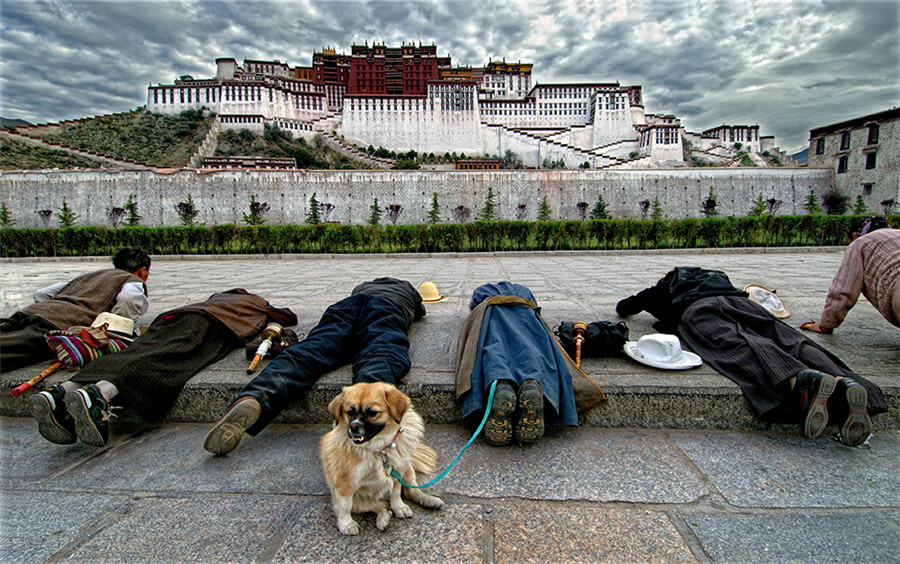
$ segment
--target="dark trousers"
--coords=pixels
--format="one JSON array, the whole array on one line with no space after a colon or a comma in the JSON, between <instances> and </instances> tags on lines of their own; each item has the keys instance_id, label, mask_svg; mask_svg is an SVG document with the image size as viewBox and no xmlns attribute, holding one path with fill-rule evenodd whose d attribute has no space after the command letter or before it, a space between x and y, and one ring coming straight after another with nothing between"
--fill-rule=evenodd
<instances>
[{"instance_id":1,"label":"dark trousers","mask_svg":"<svg viewBox=\"0 0 900 564\"><path fill-rule=\"evenodd\" d=\"M157 320L127 348L119 352L103 356L86 365L70 380L80 383L93 383L103 380L111 382L119 390L119 397L139 412L145 420L154 421L163 417L170 409L187 381L205 367L221 359L242 344L224 324L198 313L184 313Z\"/></svg>"},{"instance_id":2,"label":"dark trousers","mask_svg":"<svg viewBox=\"0 0 900 564\"><path fill-rule=\"evenodd\" d=\"M55 352L48 346L44 337L48 331L58 330L57 328L42 318L34 316L28 316L17 312L11 317L0 321L0 372L7 372L48 360L57 358Z\"/></svg>"},{"instance_id":3,"label":"dark trousers","mask_svg":"<svg viewBox=\"0 0 900 564\"><path fill-rule=\"evenodd\" d=\"M241 390L238 397L251 396L259 401L262 411L258 420L247 432L254 435L260 431L290 403L309 390L321 376L339 367L353 362L353 382L385 382L396 385L410 369L408 329L405 318L400 308L387 299L358 293L329 306L318 323L304 340L284 350Z\"/></svg>"},{"instance_id":4,"label":"dark trousers","mask_svg":"<svg viewBox=\"0 0 900 564\"><path fill-rule=\"evenodd\" d=\"M759 305L745 297L720 296L703 298L690 305L682 316L678 331L683 341L709 365L739 386L754 412L761 419L772 422L791 423L800 420L802 415L796 393L791 390L789 379L804 369L813 369L838 377L850 377L866 387L868 394L868 412L874 414L885 411L887 406L880 388L852 371L839 358L805 336L798 330L775 318Z\"/></svg>"}]
</instances>

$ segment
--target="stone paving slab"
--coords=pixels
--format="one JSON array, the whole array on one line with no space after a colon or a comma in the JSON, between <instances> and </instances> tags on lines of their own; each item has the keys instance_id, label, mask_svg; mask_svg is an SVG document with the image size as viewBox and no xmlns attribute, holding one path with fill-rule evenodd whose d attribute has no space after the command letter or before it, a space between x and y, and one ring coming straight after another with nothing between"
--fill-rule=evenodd
<instances>
[{"instance_id":1,"label":"stone paving slab","mask_svg":"<svg viewBox=\"0 0 900 564\"><path fill-rule=\"evenodd\" d=\"M402 388L416 399L427 421L443 424L459 422L459 412L454 403L455 344L474 288L483 283L509 280L530 286L542 308L544 318L551 326L571 320L619 320L614 308L617 301L650 285L674 266L693 265L724 270L737 287L757 282L777 291L792 313L787 322L795 327L804 321L818 318L828 286L841 258L842 248L758 249L604 252L492 253L433 255L303 255L203 257L154 257L149 282L151 309L140 321L145 325L161 312L204 299L214 292L241 286L266 297L273 305L292 308L299 316L298 333L309 332L328 305L346 296L357 283L386 275L408 279L415 284L431 279L450 301L427 306L428 316L415 324L410 332L412 369ZM755 420L737 386L707 366L673 373L641 365L621 354L614 357L584 360L583 368L603 386L611 401L580 415L583 426L614 427L742 429L778 429ZM885 389L890 410L872 420L876 430L900 428L900 330L886 323L871 305L861 300L834 335L805 334L842 358L849 366ZM196 375L188 384L166 420L174 422L214 422L247 379L246 360L241 349ZM101 259L0 260L0 317L27 304L34 289L108 265ZM287 409L277 421L288 423L328 423L325 407L340 387L350 381L350 368L345 367L323 377L310 395ZM28 416L27 402L10 397L9 389L35 375L46 363L3 375L0 379L0 415ZM632 340L654 331L652 315L643 313L627 319ZM52 384L66 378L64 371L46 380Z\"/></svg>"},{"instance_id":2,"label":"stone paving slab","mask_svg":"<svg viewBox=\"0 0 900 564\"><path fill-rule=\"evenodd\" d=\"M900 504L894 487L900 477L900 433L887 432L874 436L868 449L848 449L823 436L809 441L788 433L576 428L552 433L533 447L490 448L476 441L446 478L428 489L447 504L438 512L413 505L412 519L392 519L386 532L376 530L373 514L357 516L362 534L351 539L338 533L316 454L317 441L328 425L275 425L246 440L229 456L212 457L200 447L208 425L171 423L136 429L129 435L117 435L106 448L52 445L40 439L33 420L3 417L0 426L0 562L400 562L893 562L900 546ZM429 425L425 437L440 453L439 469L445 468L471 431L461 425Z\"/></svg>"}]
</instances>

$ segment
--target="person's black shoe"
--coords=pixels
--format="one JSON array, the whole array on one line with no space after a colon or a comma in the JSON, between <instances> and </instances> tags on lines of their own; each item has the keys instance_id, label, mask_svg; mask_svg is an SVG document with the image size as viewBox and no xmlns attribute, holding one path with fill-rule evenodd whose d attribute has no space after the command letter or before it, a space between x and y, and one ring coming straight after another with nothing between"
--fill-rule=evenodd
<instances>
[{"instance_id":1,"label":"person's black shoe","mask_svg":"<svg viewBox=\"0 0 900 564\"><path fill-rule=\"evenodd\" d=\"M257 421L261 412L261 406L257 399L251 396L242 396L233 403L222 417L212 426L205 439L203 448L214 455L223 455L231 452L238 446L245 431Z\"/></svg>"},{"instance_id":2,"label":"person's black shoe","mask_svg":"<svg viewBox=\"0 0 900 564\"><path fill-rule=\"evenodd\" d=\"M515 431L517 440L523 445L531 444L539 440L544 435L544 406L542 389L537 381L528 378L520 387L518 393L518 402L519 416Z\"/></svg>"},{"instance_id":3,"label":"person's black shoe","mask_svg":"<svg viewBox=\"0 0 900 564\"><path fill-rule=\"evenodd\" d=\"M65 399L66 391L61 385L56 385L29 397L33 417L37 420L40 435L48 441L57 444L74 444L77 440L75 422L69 415L66 408Z\"/></svg>"},{"instance_id":4,"label":"person's black shoe","mask_svg":"<svg viewBox=\"0 0 900 564\"><path fill-rule=\"evenodd\" d=\"M812 369L806 369L800 371L797 375L795 386L799 399L802 416L801 428L803 436L812 438L820 435L824 430L828 422L827 402L829 397L835 389L835 377Z\"/></svg>"},{"instance_id":5,"label":"person's black shoe","mask_svg":"<svg viewBox=\"0 0 900 564\"><path fill-rule=\"evenodd\" d=\"M65 400L66 408L74 420L77 437L84 443L94 446L101 447L107 444L109 435L108 424L110 417L110 403L105 399L96 385L90 384L84 387L65 394Z\"/></svg>"},{"instance_id":6,"label":"person's black shoe","mask_svg":"<svg viewBox=\"0 0 900 564\"><path fill-rule=\"evenodd\" d=\"M844 377L836 382L835 399L842 403L846 403L845 409L847 416L840 428L840 443L849 446L857 446L865 442L871 433L871 422L866 410L867 402L867 389L851 378Z\"/></svg>"},{"instance_id":7,"label":"person's black shoe","mask_svg":"<svg viewBox=\"0 0 900 564\"><path fill-rule=\"evenodd\" d=\"M511 444L513 437L513 428L512 419L516 406L516 393L509 381L497 381L494 397L489 409L489 415L485 430L485 439L488 444L494 446L505 446Z\"/></svg>"}]
</instances>

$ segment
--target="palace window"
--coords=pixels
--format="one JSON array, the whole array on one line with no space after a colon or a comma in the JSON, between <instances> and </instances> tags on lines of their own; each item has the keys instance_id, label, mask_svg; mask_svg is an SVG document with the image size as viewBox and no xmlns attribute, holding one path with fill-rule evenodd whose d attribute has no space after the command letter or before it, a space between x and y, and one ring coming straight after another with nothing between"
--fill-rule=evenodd
<instances>
[{"instance_id":1,"label":"palace window","mask_svg":"<svg viewBox=\"0 0 900 564\"><path fill-rule=\"evenodd\" d=\"M868 131L868 137L867 141L869 145L878 143L879 131L879 124L870 124Z\"/></svg>"},{"instance_id":2,"label":"palace window","mask_svg":"<svg viewBox=\"0 0 900 564\"><path fill-rule=\"evenodd\" d=\"M848 156L841 156L838 163L838 168L837 173L846 173L848 169Z\"/></svg>"},{"instance_id":3,"label":"palace window","mask_svg":"<svg viewBox=\"0 0 900 564\"><path fill-rule=\"evenodd\" d=\"M867 183L862 185L862 195L871 195L873 186L873 184L869 183Z\"/></svg>"},{"instance_id":4,"label":"palace window","mask_svg":"<svg viewBox=\"0 0 900 564\"><path fill-rule=\"evenodd\" d=\"M819 155L824 153L824 143L825 139L823 138L817 138L816 141L815 150L815 154Z\"/></svg>"},{"instance_id":5,"label":"palace window","mask_svg":"<svg viewBox=\"0 0 900 564\"><path fill-rule=\"evenodd\" d=\"M845 150L849 149L850 145L850 131L842 133L840 147L841 150Z\"/></svg>"},{"instance_id":6,"label":"palace window","mask_svg":"<svg viewBox=\"0 0 900 564\"><path fill-rule=\"evenodd\" d=\"M867 153L866 154L866 166L865 164L866 169L876 169L876 159L877 151L872 151Z\"/></svg>"}]
</instances>

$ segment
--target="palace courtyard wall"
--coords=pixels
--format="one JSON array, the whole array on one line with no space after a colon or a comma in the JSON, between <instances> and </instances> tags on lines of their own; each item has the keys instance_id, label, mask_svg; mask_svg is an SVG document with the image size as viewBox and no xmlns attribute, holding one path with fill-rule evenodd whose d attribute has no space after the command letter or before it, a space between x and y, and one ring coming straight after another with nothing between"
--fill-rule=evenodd
<instances>
[{"instance_id":1,"label":"palace courtyard wall","mask_svg":"<svg viewBox=\"0 0 900 564\"><path fill-rule=\"evenodd\" d=\"M623 170L515 170L457 171L274 171L228 170L202 173L188 169L167 173L148 171L36 171L0 173L0 197L18 228L57 227L56 219L64 201L79 217L76 225L111 226L110 210L123 207L132 194L144 226L169 226L181 224L175 207L190 195L199 213L197 221L210 225L231 223L241 224L252 197L270 207L264 218L267 224L304 224L312 194L323 207L323 219L348 224L366 224L375 197L382 209L392 205L403 206L397 224L425 223L436 192L443 222L459 222L461 206L469 210L468 220L474 220L484 205L489 188L493 188L495 210L501 219L535 220L544 196L550 206L552 219L569 220L581 219L602 196L613 218L641 218L641 202L659 199L665 218L702 217L701 210L711 188L716 197L718 216L746 216L757 198L780 200L777 215L800 215L811 189L821 198L834 186L832 168L716 168ZM45 220L41 210L52 210L49 221ZM385 212L381 223L390 222Z\"/></svg>"}]
</instances>

